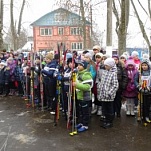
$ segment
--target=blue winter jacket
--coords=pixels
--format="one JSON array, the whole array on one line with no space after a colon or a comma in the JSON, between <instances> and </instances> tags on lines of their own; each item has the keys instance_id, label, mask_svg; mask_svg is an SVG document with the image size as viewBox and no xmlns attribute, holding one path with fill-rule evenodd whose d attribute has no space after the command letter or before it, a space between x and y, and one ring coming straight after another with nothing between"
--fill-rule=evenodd
<instances>
[{"instance_id":1,"label":"blue winter jacket","mask_svg":"<svg viewBox=\"0 0 151 151\"><path fill-rule=\"evenodd\" d=\"M52 60L50 63L46 64L46 65L42 71L41 71L44 77L44 83L48 84L48 82L56 82L56 78L53 77L54 73L57 69L58 64L56 60Z\"/></svg>"}]
</instances>

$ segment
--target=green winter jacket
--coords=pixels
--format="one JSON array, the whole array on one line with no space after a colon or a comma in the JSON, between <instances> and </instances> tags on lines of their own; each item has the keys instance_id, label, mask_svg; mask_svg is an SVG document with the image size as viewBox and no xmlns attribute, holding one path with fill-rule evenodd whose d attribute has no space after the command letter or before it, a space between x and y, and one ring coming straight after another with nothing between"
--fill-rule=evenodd
<instances>
[{"instance_id":1,"label":"green winter jacket","mask_svg":"<svg viewBox=\"0 0 151 151\"><path fill-rule=\"evenodd\" d=\"M93 85L93 81L91 73L87 71L87 69L86 69L82 71L79 71L77 75L77 80L76 89L77 99L80 100L88 101L92 99L91 89Z\"/></svg>"}]
</instances>

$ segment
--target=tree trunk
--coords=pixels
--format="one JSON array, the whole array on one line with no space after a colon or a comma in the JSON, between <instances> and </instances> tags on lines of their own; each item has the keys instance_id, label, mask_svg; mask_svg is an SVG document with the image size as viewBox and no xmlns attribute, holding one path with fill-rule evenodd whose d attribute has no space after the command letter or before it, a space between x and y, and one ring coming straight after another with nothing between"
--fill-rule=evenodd
<instances>
[{"instance_id":1,"label":"tree trunk","mask_svg":"<svg viewBox=\"0 0 151 151\"><path fill-rule=\"evenodd\" d=\"M106 40L106 53L110 55L111 57L112 55L112 0L107 0L107 30L106 37L107 35Z\"/></svg>"},{"instance_id":2,"label":"tree trunk","mask_svg":"<svg viewBox=\"0 0 151 151\"><path fill-rule=\"evenodd\" d=\"M17 39L16 45L17 43L17 50L19 47L19 39L21 32L21 26L23 13L24 8L26 0L23 0L21 9L19 17L18 27L17 34L17 38L16 41Z\"/></svg>"},{"instance_id":3,"label":"tree trunk","mask_svg":"<svg viewBox=\"0 0 151 151\"><path fill-rule=\"evenodd\" d=\"M2 34L3 26L3 0L0 0L0 50L4 49L3 48L3 32Z\"/></svg>"},{"instance_id":4,"label":"tree trunk","mask_svg":"<svg viewBox=\"0 0 151 151\"><path fill-rule=\"evenodd\" d=\"M119 25L118 38L118 45L119 55L120 55L124 54L122 53L126 51L126 41L127 29L129 18L129 0L122 0L121 3L121 16L120 20L121 20Z\"/></svg>"},{"instance_id":5,"label":"tree trunk","mask_svg":"<svg viewBox=\"0 0 151 151\"><path fill-rule=\"evenodd\" d=\"M10 5L10 11L11 25L10 24L11 28L12 44L12 49L17 50L19 47L19 38L21 31L21 25L23 12L25 4L25 1L27 0L23 0L21 10L19 16L18 28L16 31L16 24L14 22L14 16L13 18L14 13L13 9L14 5L14 0L11 0Z\"/></svg>"},{"instance_id":6,"label":"tree trunk","mask_svg":"<svg viewBox=\"0 0 151 151\"><path fill-rule=\"evenodd\" d=\"M14 24L13 10L13 6L14 2L15 1L11 0L10 5L10 16L11 20L10 18L11 21L10 25L11 23L10 27L11 25L11 29L12 43L12 49L15 50L16 50L16 39L17 35L16 37L16 32Z\"/></svg>"}]
</instances>

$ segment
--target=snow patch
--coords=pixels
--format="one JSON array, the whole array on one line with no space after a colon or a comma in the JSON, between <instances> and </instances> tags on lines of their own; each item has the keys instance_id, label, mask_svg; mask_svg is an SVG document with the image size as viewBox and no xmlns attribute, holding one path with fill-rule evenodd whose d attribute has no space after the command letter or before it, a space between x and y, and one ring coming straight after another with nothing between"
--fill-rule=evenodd
<instances>
[{"instance_id":1,"label":"snow patch","mask_svg":"<svg viewBox=\"0 0 151 151\"><path fill-rule=\"evenodd\" d=\"M38 140L34 137L22 134L20 134L13 137L21 143L24 144L31 144L37 141Z\"/></svg>"}]
</instances>

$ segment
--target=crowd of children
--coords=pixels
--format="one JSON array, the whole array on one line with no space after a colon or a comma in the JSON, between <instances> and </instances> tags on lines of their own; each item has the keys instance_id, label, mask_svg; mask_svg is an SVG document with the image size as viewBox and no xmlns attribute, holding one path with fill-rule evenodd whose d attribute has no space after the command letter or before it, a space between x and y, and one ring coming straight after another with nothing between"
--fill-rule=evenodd
<instances>
[{"instance_id":1,"label":"crowd of children","mask_svg":"<svg viewBox=\"0 0 151 151\"><path fill-rule=\"evenodd\" d=\"M135 116L138 108L142 104L141 110L143 113L141 118L146 122L150 122L151 118L151 92L150 94L151 86L151 70L149 56L145 55L141 60L138 57L138 52L134 50L130 56L126 53L120 56L116 55L110 56L101 52L101 48L97 44L93 48L93 55L88 51L84 51L79 57L76 51L72 52L66 52L65 57L48 52L45 57L35 53L32 60L31 56L25 58L22 53L19 54L12 51L10 52L2 52L0 55L0 95L4 97L11 95L16 95L22 97L26 97L30 98L31 85L30 84L31 77L30 72L34 71L34 99L36 104L39 108L42 107L52 114L56 114L56 98L58 99L57 93L60 99L60 105L67 119L70 113L69 97L73 96L72 88L76 89L75 93L76 109L77 123L76 127L78 132L82 132L88 130L89 121L92 114L96 114L101 117L102 121L101 126L106 129L112 127L115 116L119 118L121 117L121 111L122 101L125 100L126 104L126 116ZM57 90L57 83L59 80L59 84L61 93L59 94ZM76 80L72 81L72 74L76 72ZM40 88L41 80L40 76L42 76L42 84L43 89ZM33 61L34 66L31 66L32 61Z\"/></svg>"}]
</instances>

